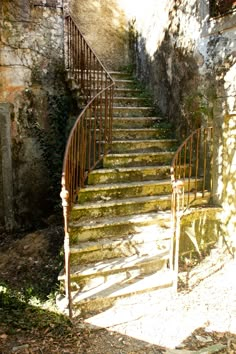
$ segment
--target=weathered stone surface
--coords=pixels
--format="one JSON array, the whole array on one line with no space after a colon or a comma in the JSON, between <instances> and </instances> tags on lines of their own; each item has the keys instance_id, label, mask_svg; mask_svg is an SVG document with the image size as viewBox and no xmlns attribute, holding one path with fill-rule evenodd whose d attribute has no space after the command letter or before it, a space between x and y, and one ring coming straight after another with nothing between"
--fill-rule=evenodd
<instances>
[{"instance_id":1,"label":"weathered stone surface","mask_svg":"<svg viewBox=\"0 0 236 354\"><path fill-rule=\"evenodd\" d=\"M107 67L113 70L129 65L128 40L128 21L126 16L119 4L119 0L105 0L101 1L97 0L93 1L81 0L83 1L70 1L70 10L84 35L99 57Z\"/></svg>"},{"instance_id":2,"label":"weathered stone surface","mask_svg":"<svg viewBox=\"0 0 236 354\"><path fill-rule=\"evenodd\" d=\"M234 179L230 171L232 163L232 156L225 151L225 135L229 134L235 140L234 128L225 125L225 117L229 114L234 115L236 100L235 75L236 71L235 54L236 49L235 34L236 15L235 11L219 17L211 18L209 12L209 3L203 0L195 1L164 1L155 5L151 0L139 5L141 9L148 8L144 18L141 10L136 17L135 28L137 32L134 38L134 47L136 54L136 72L152 93L158 109L171 120L176 129L177 134L181 140L190 132L201 125L212 125L214 130L213 185L213 199L214 203L223 205L230 227L230 234L235 233L235 215L233 211L235 207L231 202L232 208L229 216L229 206L227 201L235 191ZM228 177L224 178L226 169L228 169ZM132 15L138 12L133 8ZM228 188L223 185L227 184Z\"/></svg>"},{"instance_id":3,"label":"weathered stone surface","mask_svg":"<svg viewBox=\"0 0 236 354\"><path fill-rule=\"evenodd\" d=\"M205 251L209 245L213 245L221 238L225 237L225 233L223 231L221 219L222 219L222 213L223 209L218 207L202 207L190 209L181 219L181 229L180 250L180 254L188 254L192 252ZM198 249L195 248L193 241L196 240L198 247Z\"/></svg>"},{"instance_id":4,"label":"weathered stone surface","mask_svg":"<svg viewBox=\"0 0 236 354\"><path fill-rule=\"evenodd\" d=\"M35 2L15 0L11 2L4 0L0 3L2 20L0 70L0 98L0 102L12 103L14 107L10 131L12 150L14 197L14 211L16 223L15 227L31 227L36 225L50 212L55 188L52 184L60 184L59 180L52 182L52 176L57 168L61 169L59 158L53 167L54 162L48 163L48 156L52 155L49 151L53 140L61 145L61 155L64 150L64 133L56 128L57 124L66 127L64 116L68 113L68 93L64 75L63 48L63 17L61 5L61 1L47 1ZM49 173L48 168L54 168L53 173ZM59 147L54 147L55 152ZM57 116L58 122L54 121Z\"/></svg>"},{"instance_id":5,"label":"weathered stone surface","mask_svg":"<svg viewBox=\"0 0 236 354\"><path fill-rule=\"evenodd\" d=\"M11 122L13 110L13 105L6 103L0 103L0 159L1 163L0 170L0 225L4 225L9 232L14 228L15 224L13 206L13 178L12 155L11 127Z\"/></svg>"}]
</instances>

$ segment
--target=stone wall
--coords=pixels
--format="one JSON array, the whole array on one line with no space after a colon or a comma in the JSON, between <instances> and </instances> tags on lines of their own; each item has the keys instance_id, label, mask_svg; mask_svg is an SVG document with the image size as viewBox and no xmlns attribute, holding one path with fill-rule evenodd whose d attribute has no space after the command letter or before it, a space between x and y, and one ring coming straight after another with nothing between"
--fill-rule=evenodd
<instances>
[{"instance_id":1,"label":"stone wall","mask_svg":"<svg viewBox=\"0 0 236 354\"><path fill-rule=\"evenodd\" d=\"M223 142L222 161L223 159L222 176L221 184L218 188L222 190L222 203L224 212L222 218L224 221L224 226L225 232L229 237L230 246L236 255L236 197L235 199L236 191L236 114L230 114L224 116L223 131Z\"/></svg>"},{"instance_id":2,"label":"stone wall","mask_svg":"<svg viewBox=\"0 0 236 354\"><path fill-rule=\"evenodd\" d=\"M12 1L1 0L1 21L2 25L0 68L0 104L3 108L6 103L14 105L10 123L10 137L12 158L13 192L14 218L13 223L15 228L28 228L39 225L46 216L52 212L52 208L56 192L53 178L55 173L59 169L62 162L65 136L64 132L69 108L69 93L65 84L63 49L63 15L62 2L58 0L36 0L32 1L26 0L16 0ZM60 184L60 175L57 175L57 184ZM4 191L8 187L5 179ZM6 169L9 166L1 166ZM1 193L1 204L3 198Z\"/></svg>"},{"instance_id":3,"label":"stone wall","mask_svg":"<svg viewBox=\"0 0 236 354\"><path fill-rule=\"evenodd\" d=\"M207 250L218 242L222 244L222 240L225 239L226 235L224 228L222 228L222 224L221 220L222 216L222 208L216 207L203 207L199 208L195 207L195 208L190 209L183 215L181 219L180 242L180 255L184 255L194 253L200 255L204 254Z\"/></svg>"},{"instance_id":4,"label":"stone wall","mask_svg":"<svg viewBox=\"0 0 236 354\"><path fill-rule=\"evenodd\" d=\"M151 91L155 100L157 111L168 119L173 125L180 140L184 139L192 130L202 125L213 125L214 131L213 184L213 202L222 206L227 216L226 220L230 227L230 234L235 233L235 204L231 202L236 189L233 173L229 172L233 169L232 165L235 158L235 152L228 153L229 148L225 146L225 135L232 145L235 140L235 131L236 93L235 79L236 69L236 40L235 36L236 26L236 10L216 18L211 18L209 14L209 2L204 0L190 0L164 1L160 4L156 4L151 0L147 0L144 5L149 8L144 17L136 17L136 36L133 44L136 51L136 74ZM225 123L225 117L230 117L230 124Z\"/></svg>"},{"instance_id":5,"label":"stone wall","mask_svg":"<svg viewBox=\"0 0 236 354\"><path fill-rule=\"evenodd\" d=\"M121 0L79 0L81 1L73 0L69 2L69 12L72 14L75 21L88 42L106 67L110 70L118 70L118 69L129 65L129 29L127 17L121 6Z\"/></svg>"},{"instance_id":6,"label":"stone wall","mask_svg":"<svg viewBox=\"0 0 236 354\"><path fill-rule=\"evenodd\" d=\"M236 16L235 12L219 18L215 19L209 17L209 3L203 0L165 1L155 5L152 0L147 0L144 6L151 9L145 14L145 18L141 17L136 17L136 27L137 33L135 46L136 50L136 71L138 76L150 89L154 96L158 110L172 122L178 129L179 136L185 136L189 131L203 123L212 122L212 115L221 115L221 126L224 112L231 112L235 110L235 60L235 51L236 47L235 36ZM219 113L215 112L217 107L221 107Z\"/></svg>"}]
</instances>

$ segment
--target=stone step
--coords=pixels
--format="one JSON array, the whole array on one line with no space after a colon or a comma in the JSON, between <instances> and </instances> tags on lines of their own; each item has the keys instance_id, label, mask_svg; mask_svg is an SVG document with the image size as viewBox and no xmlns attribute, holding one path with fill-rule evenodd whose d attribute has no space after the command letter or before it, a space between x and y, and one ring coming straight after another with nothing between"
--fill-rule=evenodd
<instances>
[{"instance_id":1,"label":"stone step","mask_svg":"<svg viewBox=\"0 0 236 354\"><path fill-rule=\"evenodd\" d=\"M164 179L166 180L146 181L132 182L126 183L102 184L95 186L87 186L79 190L78 197L78 203L82 204L93 201L95 202L104 201L110 201L114 199L119 200L117 199L131 198L145 196L150 196L168 194L172 192L172 187L170 179ZM191 190L196 188L198 191L202 186L202 180L197 180L197 182L193 179L189 180L185 180L184 186L189 188Z\"/></svg>"},{"instance_id":2,"label":"stone step","mask_svg":"<svg viewBox=\"0 0 236 354\"><path fill-rule=\"evenodd\" d=\"M134 87L135 88L118 87L114 87L114 98L117 97L130 97L128 98L137 97L143 97L143 91ZM98 93L98 89L92 88L85 88L85 92L87 92L88 89L88 92L92 93L92 97L93 96L97 93ZM74 81L73 83L70 83L71 89L74 90L80 90L80 86L76 85ZM81 93L81 91L79 94L80 97ZM102 89L102 87L99 88Z\"/></svg>"},{"instance_id":3,"label":"stone step","mask_svg":"<svg viewBox=\"0 0 236 354\"><path fill-rule=\"evenodd\" d=\"M162 234L161 230L170 228L171 216L170 210L164 212L160 211L160 212L149 213L143 214L137 214L126 216L122 216L110 218L99 218L83 221L85 222L75 221L70 223L70 241L72 245L81 242L100 240L102 238L111 238L123 236L123 237L135 234L145 233L155 233L159 238Z\"/></svg>"},{"instance_id":4,"label":"stone step","mask_svg":"<svg viewBox=\"0 0 236 354\"><path fill-rule=\"evenodd\" d=\"M163 118L159 117L114 117L113 120L113 128L114 130L118 129L124 129L128 130L128 126L132 129L143 129L147 128L159 130L164 132L172 129L167 126L166 128L162 123ZM91 123L93 127L94 121L94 117L88 118L89 121L91 118ZM101 121L104 127L104 117L101 117ZM97 117L97 121L100 120L100 117Z\"/></svg>"},{"instance_id":5,"label":"stone step","mask_svg":"<svg viewBox=\"0 0 236 354\"><path fill-rule=\"evenodd\" d=\"M168 163L170 163L174 155L174 152L168 151L166 152L155 152L143 153L109 154L103 157L103 167L108 168L125 167L131 167L146 166L165 165Z\"/></svg>"},{"instance_id":6,"label":"stone step","mask_svg":"<svg viewBox=\"0 0 236 354\"><path fill-rule=\"evenodd\" d=\"M128 129L113 129L112 135L113 137L113 141L116 140L135 140L133 139L142 140L148 140L160 138L164 138L169 137L171 133L170 129L156 128L143 128L137 129L132 128Z\"/></svg>"},{"instance_id":7,"label":"stone step","mask_svg":"<svg viewBox=\"0 0 236 354\"><path fill-rule=\"evenodd\" d=\"M141 257L145 256L156 257L167 259L169 255L171 234L170 230L167 231L163 228L163 235L159 240L159 235L154 233L150 233L137 234L115 239L109 238L107 239L103 238L99 240L99 242L94 241L82 242L77 245L70 247L70 263L72 266L78 264L84 264L122 257L129 257L135 255Z\"/></svg>"},{"instance_id":8,"label":"stone step","mask_svg":"<svg viewBox=\"0 0 236 354\"><path fill-rule=\"evenodd\" d=\"M114 117L113 120L113 127L114 129L119 128L128 128L126 127L135 128L139 128L152 127L155 125L158 129L158 125L161 125L161 123L163 120L163 118L161 117Z\"/></svg>"},{"instance_id":9,"label":"stone step","mask_svg":"<svg viewBox=\"0 0 236 354\"><path fill-rule=\"evenodd\" d=\"M131 198L120 199L108 201L100 200L102 201L84 203L83 205L77 204L74 206L71 212L71 221L80 220L88 220L94 218L122 216L128 215L132 215L137 214L137 209L140 214L157 211L160 211L170 209L171 201L171 194L167 195L155 196L150 196Z\"/></svg>"},{"instance_id":10,"label":"stone step","mask_svg":"<svg viewBox=\"0 0 236 354\"><path fill-rule=\"evenodd\" d=\"M132 74L128 73L130 72L122 71L109 71L110 76L114 79L112 80L123 79L128 79L133 80L133 78Z\"/></svg>"},{"instance_id":11,"label":"stone step","mask_svg":"<svg viewBox=\"0 0 236 354\"><path fill-rule=\"evenodd\" d=\"M115 82L115 89L118 88L128 88L137 89L137 85L136 84L132 79L116 79Z\"/></svg>"},{"instance_id":12,"label":"stone step","mask_svg":"<svg viewBox=\"0 0 236 354\"><path fill-rule=\"evenodd\" d=\"M141 197L120 199L108 201L87 202L82 205L78 204L74 205L71 212L70 218L71 222L78 221L82 222L86 220L90 220L94 218L111 217L134 215L138 213L140 214L144 214L152 212L158 212L168 210L170 210L171 206L171 194L164 195L149 196ZM187 200L193 206L203 205L209 202L209 194L206 190L203 198L201 192L185 194L183 203L186 204Z\"/></svg>"},{"instance_id":13,"label":"stone step","mask_svg":"<svg viewBox=\"0 0 236 354\"><path fill-rule=\"evenodd\" d=\"M92 185L109 183L126 182L142 181L155 180L162 179L170 177L170 166L151 166L147 167L143 166L144 167L128 167L124 168L120 167L113 169L98 169L91 172L88 177L88 185Z\"/></svg>"},{"instance_id":14,"label":"stone step","mask_svg":"<svg viewBox=\"0 0 236 354\"><path fill-rule=\"evenodd\" d=\"M77 308L81 311L96 311L101 310L113 305L115 301L123 297L128 297L134 295L157 290L172 286L174 277L173 273L163 265L164 264L156 259L150 267L151 269L160 268L156 271L152 271L152 274L143 274L139 269L129 270L125 272L111 275L104 278L94 279L94 285L91 285L88 289L81 292L75 291L73 294L73 302L75 309Z\"/></svg>"},{"instance_id":15,"label":"stone step","mask_svg":"<svg viewBox=\"0 0 236 354\"><path fill-rule=\"evenodd\" d=\"M149 97L121 97L115 96L113 100L113 105L116 107L127 107L125 106L135 107L150 106L151 101Z\"/></svg>"},{"instance_id":16,"label":"stone step","mask_svg":"<svg viewBox=\"0 0 236 354\"><path fill-rule=\"evenodd\" d=\"M115 87L114 92L114 97L138 97L142 95L143 95L143 91L139 89L135 88L130 88L120 87L122 88Z\"/></svg>"},{"instance_id":17,"label":"stone step","mask_svg":"<svg viewBox=\"0 0 236 354\"><path fill-rule=\"evenodd\" d=\"M141 107L143 106L137 107L130 107L126 106L126 107L113 106L113 116L116 117L140 117L151 116L155 114L154 109L153 107L147 106Z\"/></svg>"},{"instance_id":18,"label":"stone step","mask_svg":"<svg viewBox=\"0 0 236 354\"><path fill-rule=\"evenodd\" d=\"M149 152L164 151L175 150L177 140L173 139L160 139L156 140L123 140L113 141L111 145L112 154L113 153L140 152L146 152L151 151Z\"/></svg>"},{"instance_id":19,"label":"stone step","mask_svg":"<svg viewBox=\"0 0 236 354\"><path fill-rule=\"evenodd\" d=\"M114 199L133 198L137 196L146 196L166 194L171 193L172 187L170 179L154 181L145 181L125 183L102 184L95 186L87 186L79 190L78 197L78 203L81 204L92 201L108 201Z\"/></svg>"}]
</instances>

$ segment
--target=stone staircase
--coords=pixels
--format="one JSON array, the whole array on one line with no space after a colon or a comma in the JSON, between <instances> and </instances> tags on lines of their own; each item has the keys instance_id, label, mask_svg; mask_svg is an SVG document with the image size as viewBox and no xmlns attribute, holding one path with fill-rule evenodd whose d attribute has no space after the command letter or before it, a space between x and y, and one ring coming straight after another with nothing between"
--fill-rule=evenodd
<instances>
[{"instance_id":1,"label":"stone staircase","mask_svg":"<svg viewBox=\"0 0 236 354\"><path fill-rule=\"evenodd\" d=\"M73 310L95 311L111 305L118 298L171 286L173 277L168 265L171 233L170 228L171 187L170 178L170 163L176 148L176 141L171 136L171 131L161 117L157 117L149 96L144 94L128 74L121 72L110 72L116 83L113 114L113 141L110 153L104 157L102 166L90 173L86 186L79 191L77 204L72 209L70 219L71 283ZM63 283L65 275L61 274L59 278Z\"/></svg>"}]
</instances>

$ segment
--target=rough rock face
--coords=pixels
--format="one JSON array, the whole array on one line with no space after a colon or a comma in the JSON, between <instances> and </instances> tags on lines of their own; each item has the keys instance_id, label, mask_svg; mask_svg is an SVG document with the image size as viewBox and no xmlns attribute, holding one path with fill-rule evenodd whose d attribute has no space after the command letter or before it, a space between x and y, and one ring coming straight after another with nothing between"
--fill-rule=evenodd
<instances>
[{"instance_id":1,"label":"rough rock face","mask_svg":"<svg viewBox=\"0 0 236 354\"><path fill-rule=\"evenodd\" d=\"M235 194L235 152L234 148L236 116L236 89L235 85L236 65L236 48L235 33L236 15L235 11L227 12L221 17L209 17L209 1L167 1L157 5L150 0L144 3L152 9L146 14L145 22L141 17L136 19L136 27L137 33L135 38L136 60L136 72L143 82L152 92L158 109L164 115L168 117L175 127L177 134L181 140L190 132L201 125L213 125L214 129L213 189L213 201L224 206L227 223L230 224L230 235L236 227L234 210L236 206L232 199L232 195Z\"/></svg>"},{"instance_id":2,"label":"rough rock face","mask_svg":"<svg viewBox=\"0 0 236 354\"><path fill-rule=\"evenodd\" d=\"M121 6L122 1L118 0L102 0L104 1L96 0L92 1L82 0L79 1L73 0L69 2L70 11L89 44L90 44L98 56L108 69L116 70L129 64L129 43L128 22L127 17Z\"/></svg>"},{"instance_id":3,"label":"rough rock face","mask_svg":"<svg viewBox=\"0 0 236 354\"><path fill-rule=\"evenodd\" d=\"M2 207L0 213L0 224L5 224L6 228L31 227L50 211L54 192L53 177L49 167L60 168L65 140L63 130L67 119L69 103L68 91L65 85L63 50L63 22L62 3L58 0L36 1L18 0L10 1L4 0L0 4L3 24L1 47L0 86L4 88L0 93L0 101L1 115L0 130L5 123L5 143L0 139L0 157L7 149L9 153L9 160L1 158L0 197ZM14 213L8 214L9 204L14 209ZM56 141L59 141L59 147L56 147ZM8 196L3 191L9 190ZM61 179L57 176L59 184Z\"/></svg>"}]
</instances>

